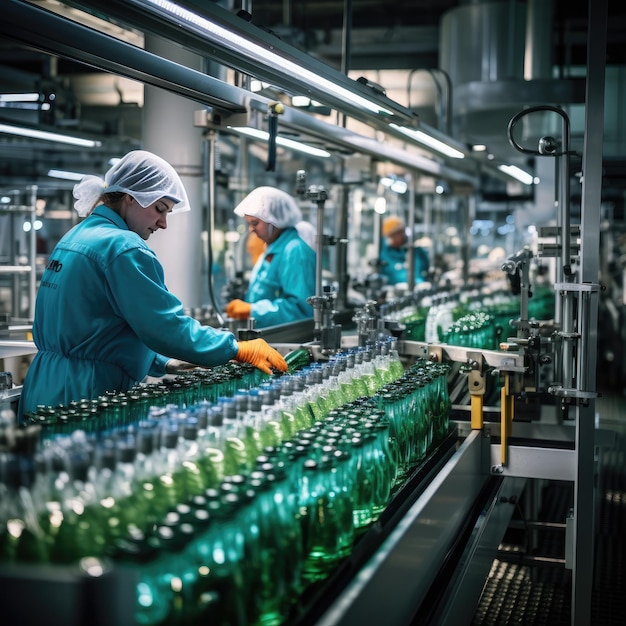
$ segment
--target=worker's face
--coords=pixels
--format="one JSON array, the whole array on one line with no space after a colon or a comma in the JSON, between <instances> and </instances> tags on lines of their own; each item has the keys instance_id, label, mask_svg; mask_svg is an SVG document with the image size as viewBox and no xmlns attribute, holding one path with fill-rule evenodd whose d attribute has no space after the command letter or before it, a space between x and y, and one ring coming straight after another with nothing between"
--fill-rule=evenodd
<instances>
[{"instance_id":1,"label":"worker's face","mask_svg":"<svg viewBox=\"0 0 626 626\"><path fill-rule=\"evenodd\" d=\"M249 231L255 233L263 241L268 244L273 242L277 238L281 231L271 224L255 217L246 215L245 219L248 224Z\"/></svg>"},{"instance_id":2,"label":"worker's face","mask_svg":"<svg viewBox=\"0 0 626 626\"><path fill-rule=\"evenodd\" d=\"M126 207L125 215L122 215L126 222L130 230L136 232L142 239L147 240L151 234L158 230L167 228L167 216L172 210L175 204L171 199L165 198L160 199L145 208L140 205L132 196L127 196L129 202L126 203Z\"/></svg>"},{"instance_id":3,"label":"worker's face","mask_svg":"<svg viewBox=\"0 0 626 626\"><path fill-rule=\"evenodd\" d=\"M406 244L407 238L406 233L404 229L400 229L392 233L388 237L388 242L390 247L395 248L399 248Z\"/></svg>"}]
</instances>

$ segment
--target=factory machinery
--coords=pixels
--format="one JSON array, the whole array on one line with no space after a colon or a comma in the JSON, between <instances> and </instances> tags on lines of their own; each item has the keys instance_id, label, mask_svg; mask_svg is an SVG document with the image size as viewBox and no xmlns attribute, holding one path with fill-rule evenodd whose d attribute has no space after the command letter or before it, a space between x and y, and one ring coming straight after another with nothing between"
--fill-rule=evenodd
<instances>
[{"instance_id":1,"label":"factory machinery","mask_svg":"<svg viewBox=\"0 0 626 626\"><path fill-rule=\"evenodd\" d=\"M477 286L471 298L424 289L383 304L368 300L344 325L335 306L336 293L323 285L318 271L317 292L310 300L316 314L306 323L256 330L252 324L236 330L240 338L263 336L286 355L305 347L314 362L323 363L348 350L392 341L406 369L421 361L441 363L449 366L450 425L446 433L394 491L384 511L355 542L352 552L302 596L296 612L284 623L329 625L352 624L360 620L398 625L422 623L459 625L470 621L498 548L520 502L524 501L527 514L536 514L535 487L545 481L572 481L576 497L567 520L564 565L573 572L572 623L585 623L591 589L593 546L577 539L594 520L594 452L597 446L611 445L609 434L591 431L591 458L585 459L580 427L595 396L588 368L593 358L588 352L589 333L598 286L573 282L580 255L559 230L549 230L558 243L544 245L540 254L555 257L568 245L554 290L531 279L535 255L526 247L502 263L502 285L511 286L511 293ZM83 560L75 566L25 565L0 567L0 579L10 601L9 616L35 624L53 621L66 624L133 623L134 585L133 571L110 562ZM326 195L323 189L315 186L306 192L322 214ZM540 298L548 307L532 306ZM328 244L319 236L318 247ZM279 341L291 336L300 340ZM36 595L38 604L27 601Z\"/></svg>"},{"instance_id":2,"label":"factory machinery","mask_svg":"<svg viewBox=\"0 0 626 626\"><path fill-rule=\"evenodd\" d=\"M322 626L364 624L468 624L500 544L520 501L525 498L527 512L536 514L535 487L545 481L567 481L574 485L574 502L565 523L565 566L572 571L572 623L581 626L589 624L593 568L593 531L595 511L595 456L599 446L612 444L610 435L594 428L597 315L600 287L597 283L599 211L585 209L599 205L601 153L589 128L602 127L601 76L589 75L581 226L569 224L569 121L560 109L543 106L562 119L561 138L544 137L537 148L528 149L516 143L513 131L519 119L535 111L527 109L511 120L508 138L517 149L556 160L560 183L557 224L541 234L554 240L535 251L525 248L508 258L500 268L506 284L514 285L517 309L506 324L494 325L493 343L487 345L464 334L447 335L448 326L436 323L435 310L441 308L451 323L477 311L468 307L455 318L447 304L458 303L458 294L412 290L403 301L367 302L355 311L345 307L345 292L323 284L321 264L316 270L316 292L310 299L315 315L310 321L270 328L237 327L225 321L242 339L260 335L285 354L305 347L315 362L323 363L349 349L392 340L406 369L423 360L449 366L448 389L451 400L449 429L396 489L378 518L359 538L350 554L301 598L299 608L287 623ZM135 593L132 571L107 561L85 560L73 565L0 565L3 623L83 625L134 624ZM165 73L142 68L148 57L116 62L119 44L93 38L88 46L98 48L91 61L111 72L134 62L133 76L187 95L192 72L177 66L170 81L154 78ZM80 53L82 42L78 28L67 23L37 29L36 14L15 30L21 39L42 49L72 57ZM538 257L555 259L552 315L544 317L530 314L537 285L531 285L532 265ZM206 78L205 93L196 98L218 110L216 100L240 102L229 114L240 113L243 94ZM323 215L327 193L322 186L303 186L302 193L318 210L318 261L324 246L338 243L323 236ZM326 129L287 110L284 119L318 134ZM479 301L487 318L493 317L478 286ZM350 144L350 135L337 130L339 143ZM14 400L20 389L6 389L4 399ZM62 39L73 41L76 47L69 51ZM421 335L420 322L431 326ZM57 18L44 16L44 26ZM265 110L267 102L251 106ZM209 124L219 124L214 113ZM602 46L591 45L592 54Z\"/></svg>"},{"instance_id":3,"label":"factory machinery","mask_svg":"<svg viewBox=\"0 0 626 626\"><path fill-rule=\"evenodd\" d=\"M395 300L369 301L349 313L336 307L337 293L322 281L321 266L316 269L316 292L310 299L315 314L310 321L259 330L251 323L235 330L240 338L263 337L285 354L306 347L315 362L322 363L347 350L392 340L406 369L420 360L449 365L450 426L447 432L395 490L381 516L358 538L350 554L301 598L299 609L285 623L329 625L353 624L360 620L391 624L431 623L457 625L469 622L498 549L520 501L530 515L537 514L536 487L544 481L573 482L575 498L567 520L564 563L572 572L572 622L586 624L592 584L593 545L579 538L593 536L596 447L612 443L609 434L594 430L595 366L592 344L599 285L580 282L584 239L580 228L569 225L568 199L560 197L559 206L563 207L559 226L544 230L544 242L536 254L526 247L503 262L499 292L475 284L472 298L461 299L462 294L422 288ZM134 624L134 579L132 570L107 562L84 560L75 565L13 565L0 567L0 579L8 599L7 618L31 623ZM537 257L557 258L557 276L554 286L533 284L533 265ZM563 116L563 140L543 139L540 149L554 157L561 168L567 166L567 118ZM303 187L302 194L317 206L318 230L321 234L327 194L322 186ZM324 246L337 243L318 234L318 260ZM534 303L545 298L546 289L550 294L548 308L537 308ZM472 317L473 328L462 327Z\"/></svg>"}]
</instances>

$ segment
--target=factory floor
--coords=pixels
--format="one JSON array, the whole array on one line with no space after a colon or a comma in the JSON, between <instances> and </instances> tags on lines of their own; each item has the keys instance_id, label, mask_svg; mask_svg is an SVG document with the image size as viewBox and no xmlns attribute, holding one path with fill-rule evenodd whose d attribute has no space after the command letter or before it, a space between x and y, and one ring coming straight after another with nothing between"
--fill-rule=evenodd
<instances>
[{"instance_id":1,"label":"factory floor","mask_svg":"<svg viewBox=\"0 0 626 626\"><path fill-rule=\"evenodd\" d=\"M543 528L535 533L535 541L529 541L531 527L520 505L517 523L513 522L502 543L473 618L472 626L568 626L572 625L571 606L571 571L564 567L565 546L563 523L573 502L573 484L555 481L542 484L538 520ZM599 507L595 532L595 558L590 626L614 626L626 624L626 396L624 391L599 389L601 395L596 400L596 413L599 417L599 428L613 431L617 434L615 448L606 450L599 456Z\"/></svg>"}]
</instances>

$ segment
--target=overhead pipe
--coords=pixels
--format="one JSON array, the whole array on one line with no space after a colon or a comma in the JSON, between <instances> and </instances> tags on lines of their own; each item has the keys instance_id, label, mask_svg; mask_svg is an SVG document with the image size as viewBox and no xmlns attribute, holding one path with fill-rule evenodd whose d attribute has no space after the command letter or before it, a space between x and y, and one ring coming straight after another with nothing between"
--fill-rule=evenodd
<instances>
[{"instance_id":1,"label":"overhead pipe","mask_svg":"<svg viewBox=\"0 0 626 626\"><path fill-rule=\"evenodd\" d=\"M218 111L224 120L230 114L245 113L255 106L266 111L269 99L152 54L132 45L34 5L16 0L5 0L5 16L0 22L0 34L6 37L47 53L60 56L108 72L161 88L193 100ZM374 156L419 172L447 180L478 184L475 175L406 150L402 150L325 122L299 111L286 107L280 123L321 138L328 143L360 153ZM165 29L163 34L156 28L162 24L147 20L137 26L141 28L154 28L156 34L169 37L178 33L178 43L182 45L190 42L177 31ZM494 169L491 174L500 180L504 177ZM200 44L197 40L192 49L197 50ZM111 0L110 6L116 5L115 0Z\"/></svg>"},{"instance_id":2,"label":"overhead pipe","mask_svg":"<svg viewBox=\"0 0 626 626\"><path fill-rule=\"evenodd\" d=\"M19 0L5 0L3 18L0 22L0 34L6 37L50 54L57 55L80 62L93 67L167 90L205 105L234 113L244 113L247 107L240 90L204 74L168 60L46 10Z\"/></svg>"},{"instance_id":3,"label":"overhead pipe","mask_svg":"<svg viewBox=\"0 0 626 626\"><path fill-rule=\"evenodd\" d=\"M168 7L158 6L156 2L133 0L69 0L68 4L89 12L95 10L100 11L142 31L152 31L202 55L209 56L232 68L292 91L301 92L335 109L344 111L362 122L383 126L390 120L403 124L416 125L417 118L407 109L383 95L375 92L307 54L283 42L277 37L249 23L215 3L202 0L179 0L173 6L180 8L180 13L175 15ZM196 23L191 16L197 16L200 21L208 22L218 31L227 30L233 37L233 41L224 44L219 34L212 36L204 26ZM241 40L250 43L267 54L246 54L240 44ZM358 104L347 100L336 93L329 86L348 92L362 103ZM324 86L312 84L303 75L317 77L324 80ZM385 112L377 115L362 108L364 103ZM300 73L287 71L283 65L295 64L302 69ZM277 55L284 60L283 64L267 61L265 57Z\"/></svg>"}]
</instances>

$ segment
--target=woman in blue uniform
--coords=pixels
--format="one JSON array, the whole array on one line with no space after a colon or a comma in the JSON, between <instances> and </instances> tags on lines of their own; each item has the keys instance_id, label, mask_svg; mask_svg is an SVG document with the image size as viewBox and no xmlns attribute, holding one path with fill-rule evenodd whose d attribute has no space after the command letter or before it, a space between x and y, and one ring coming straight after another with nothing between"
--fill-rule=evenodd
<instances>
[{"instance_id":1,"label":"woman in blue uniform","mask_svg":"<svg viewBox=\"0 0 626 626\"><path fill-rule=\"evenodd\" d=\"M74 188L75 208L84 219L61 239L51 254L38 289L32 335L38 350L25 378L19 406L20 417L42 405L67 404L71 401L94 398L108 391L124 392L148 375L156 377L197 366L212 367L232 359L253 364L270 374L273 367L286 372L287 366L281 355L261 339L238 343L232 333L205 326L183 313L183 305L165 286L163 269L154 252L146 243L151 234L167 227L168 215L189 209L187 195L181 180L171 165L151 152L137 150L129 153L108 171L103 179L87 175Z\"/></svg>"},{"instance_id":2,"label":"woman in blue uniform","mask_svg":"<svg viewBox=\"0 0 626 626\"><path fill-rule=\"evenodd\" d=\"M226 307L226 314L233 319L255 318L255 327L262 328L313 317L313 308L306 300L315 294L316 252L298 234L297 226L302 220L302 214L294 198L287 193L274 187L262 186L251 191L235 209L235 213L246 220L250 232L254 232L267 245L251 271L249 285L244 300L238 299L230 301Z\"/></svg>"}]
</instances>

